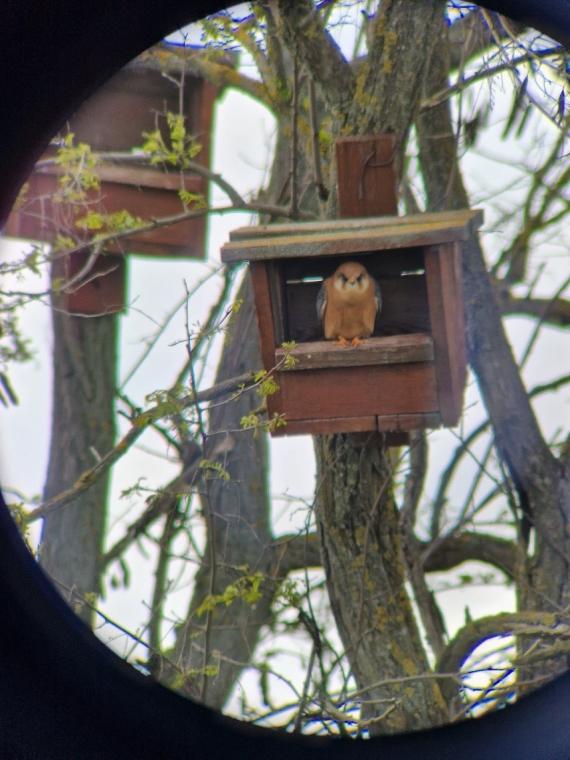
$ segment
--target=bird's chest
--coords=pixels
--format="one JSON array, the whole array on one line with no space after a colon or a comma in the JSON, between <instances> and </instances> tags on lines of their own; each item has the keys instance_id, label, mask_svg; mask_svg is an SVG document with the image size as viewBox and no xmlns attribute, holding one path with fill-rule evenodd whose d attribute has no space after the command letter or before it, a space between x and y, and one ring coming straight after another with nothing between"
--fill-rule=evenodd
<instances>
[{"instance_id":1,"label":"bird's chest","mask_svg":"<svg viewBox=\"0 0 570 760\"><path fill-rule=\"evenodd\" d=\"M355 337L363 337L366 331L365 316L362 302L351 302L347 300L338 300L337 302L330 305L325 316L325 332L327 336L342 336L348 339Z\"/></svg>"}]
</instances>

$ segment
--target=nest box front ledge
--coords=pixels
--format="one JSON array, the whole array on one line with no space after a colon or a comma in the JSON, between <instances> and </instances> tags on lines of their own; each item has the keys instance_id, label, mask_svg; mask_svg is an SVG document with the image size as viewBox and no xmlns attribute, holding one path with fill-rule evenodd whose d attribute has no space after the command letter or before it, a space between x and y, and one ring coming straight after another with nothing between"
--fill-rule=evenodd
<instances>
[{"instance_id":1,"label":"nest box front ledge","mask_svg":"<svg viewBox=\"0 0 570 760\"><path fill-rule=\"evenodd\" d=\"M267 371L282 363L287 352L294 359L293 366L276 372L280 391L267 399L269 415L283 414L288 425L275 431L276 435L380 431L401 433L417 429L456 425L461 412L466 369L461 262L461 246L482 222L481 211L464 210L406 217L379 217L242 228L231 233L230 240L222 249L223 262L249 261L260 335L263 364ZM347 260L359 262L379 285L382 296L382 308L371 335L355 347L346 347L325 339L316 308L317 295L324 280ZM293 343L293 348L283 348L283 342Z\"/></svg>"}]
</instances>

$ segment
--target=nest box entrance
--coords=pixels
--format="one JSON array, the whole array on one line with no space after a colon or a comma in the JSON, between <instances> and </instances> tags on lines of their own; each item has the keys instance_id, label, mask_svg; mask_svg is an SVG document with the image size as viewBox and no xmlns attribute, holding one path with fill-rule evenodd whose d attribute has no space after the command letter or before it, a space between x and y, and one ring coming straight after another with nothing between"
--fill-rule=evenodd
<instances>
[{"instance_id":1,"label":"nest box entrance","mask_svg":"<svg viewBox=\"0 0 570 760\"><path fill-rule=\"evenodd\" d=\"M185 74L183 89L179 88L175 80L180 74L173 61L167 78L151 56L144 55L123 68L80 107L68 120L69 131L74 134L74 144L85 143L95 152L104 155L95 168L101 184L97 191L90 191L84 204L53 203L63 168L52 160L56 154L56 148L50 146L28 179L22 203L11 213L4 231L7 236L51 243L59 233L80 243L89 241L93 233L79 228L74 222L88 210L107 215L126 210L133 216L145 221L182 214L185 210L178 193L181 189L208 198L208 179L165 165L153 167L134 153L126 155L144 142L143 134L159 129L164 138L168 139L167 113L184 114L186 131L202 146L194 161L208 168L210 164L210 138L214 101L219 93L218 89L190 71ZM95 314L120 310L124 304L125 274L124 255L128 253L164 256L203 258L205 254L206 217L198 217L124 238L118 244L108 244L83 285L66 294L62 306L72 313ZM67 258L64 279L72 278L85 267L91 253L88 249Z\"/></svg>"},{"instance_id":2,"label":"nest box entrance","mask_svg":"<svg viewBox=\"0 0 570 760\"><path fill-rule=\"evenodd\" d=\"M284 357L283 343L293 341L294 367L277 371L278 392L267 399L269 415L284 414L287 425L274 431L275 435L373 431L406 431L455 425L460 417L466 373L466 361L461 268L461 244L482 222L482 211L465 210L453 212L250 227L235 230L222 250L223 262L249 261L260 334L264 368L271 371ZM381 287L382 305L372 336L355 347L346 347L325 339L316 308L317 295L323 281L345 260L361 262Z\"/></svg>"}]
</instances>

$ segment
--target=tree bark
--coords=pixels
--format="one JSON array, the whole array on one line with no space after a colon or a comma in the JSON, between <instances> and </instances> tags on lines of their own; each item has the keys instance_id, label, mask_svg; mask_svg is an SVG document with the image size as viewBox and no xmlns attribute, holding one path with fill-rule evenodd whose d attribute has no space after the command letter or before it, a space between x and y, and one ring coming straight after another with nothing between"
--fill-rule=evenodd
<instances>
[{"instance_id":1,"label":"tree bark","mask_svg":"<svg viewBox=\"0 0 570 760\"><path fill-rule=\"evenodd\" d=\"M52 311L53 333L53 409L48 470L42 499L49 499L72 485L83 471L94 464L98 455L102 455L112 448L115 436L114 399L116 382L117 330L118 316L114 315L84 318L67 314L54 307ZM39 550L39 560L42 567L85 622L93 623L93 611L81 602L81 597L88 595L98 596L101 590L101 561L106 522L109 476L107 472L90 488L67 505L46 516L43 525Z\"/></svg>"},{"instance_id":2,"label":"tree bark","mask_svg":"<svg viewBox=\"0 0 570 760\"><path fill-rule=\"evenodd\" d=\"M269 620L273 595L271 537L269 525L269 497L267 483L267 440L265 435L240 430L240 420L260 405L260 397L254 392L248 392L231 402L213 407L210 411L205 458L219 463L229 475L229 479L216 478L201 483L202 501L208 531L204 558L197 573L186 622L178 629L173 661L188 675L182 688L188 695L218 709L222 707L243 668L250 661L258 639L261 626ZM216 376L216 382L262 367L257 325L248 275L237 296L244 302L226 334L222 357ZM260 598L254 605L238 598L228 606L220 604L209 614L197 615L197 609L208 596L221 594L241 577L257 571L264 575ZM202 671L206 665L219 669L216 675L205 677Z\"/></svg>"},{"instance_id":3,"label":"tree bark","mask_svg":"<svg viewBox=\"0 0 570 760\"><path fill-rule=\"evenodd\" d=\"M463 268L469 361L475 373L494 431L497 448L508 469L517 493L521 519L529 520L535 530L535 547L532 553L525 548L523 565L518 574L518 604L521 611L560 611L568 608L570 601L570 474L567 463L556 459L542 436L502 324L501 313L478 239L474 234L463 252ZM469 206L456 155L456 146L449 106L447 102L422 114L418 121L420 159L430 210L452 209ZM442 32L432 60L429 84L433 92L447 85L448 64L446 39ZM566 670L566 657L558 657L525 672L525 679Z\"/></svg>"},{"instance_id":4,"label":"tree bark","mask_svg":"<svg viewBox=\"0 0 570 760\"><path fill-rule=\"evenodd\" d=\"M374 686L375 682L430 672L405 585L406 575L402 559L399 519L392 493L390 459L381 434L324 436L315 441L319 485L316 516L332 610L359 690L365 689L362 716L373 720L371 734L410 730L444 723L448 711L437 682L419 679L411 685ZM342 136L394 131L398 140L397 166L401 168L404 149L410 126L415 118L433 42L442 23L443 3L430 0L413 4L400 0L383 1L373 24L370 53L354 79L346 61L340 61L334 49L322 50L328 41L310 0L296 3L294 15L284 0L280 1L282 36L308 66L335 118L333 132ZM330 67L323 67L323 58L330 54ZM328 212L334 216L334 197Z\"/></svg>"}]
</instances>

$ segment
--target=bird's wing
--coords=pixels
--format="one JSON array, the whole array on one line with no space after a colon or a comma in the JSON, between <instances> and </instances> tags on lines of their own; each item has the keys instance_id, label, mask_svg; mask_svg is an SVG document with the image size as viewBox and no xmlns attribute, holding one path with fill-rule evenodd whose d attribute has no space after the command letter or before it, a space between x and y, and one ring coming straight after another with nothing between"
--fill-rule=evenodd
<instances>
[{"instance_id":1,"label":"bird's wing","mask_svg":"<svg viewBox=\"0 0 570 760\"><path fill-rule=\"evenodd\" d=\"M382 300L380 287L376 279L374 279L375 291L375 301L377 313L378 314L380 313L382 304Z\"/></svg>"},{"instance_id":2,"label":"bird's wing","mask_svg":"<svg viewBox=\"0 0 570 760\"><path fill-rule=\"evenodd\" d=\"M323 320L327 302L327 297L325 285L324 280L321 286L317 295L316 306L318 319L322 321Z\"/></svg>"}]
</instances>

